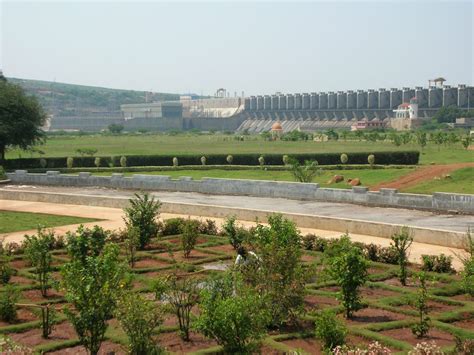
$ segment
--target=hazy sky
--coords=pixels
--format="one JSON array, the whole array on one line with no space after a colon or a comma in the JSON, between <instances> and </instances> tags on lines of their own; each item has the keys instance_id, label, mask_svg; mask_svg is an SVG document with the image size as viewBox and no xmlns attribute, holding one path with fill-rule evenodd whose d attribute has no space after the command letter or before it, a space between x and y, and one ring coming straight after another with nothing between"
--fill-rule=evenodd
<instances>
[{"instance_id":1,"label":"hazy sky","mask_svg":"<svg viewBox=\"0 0 474 355\"><path fill-rule=\"evenodd\" d=\"M274 1L166 2L153 1L103 2L41 2L1 1L1 45L0 66L6 76L118 88L182 93L189 92L212 94L220 87L246 94L270 94L276 92L301 92L410 86L426 86L428 79L443 75L452 86L460 83L473 84L473 1L467 1L332 1L278 2Z\"/></svg>"}]
</instances>

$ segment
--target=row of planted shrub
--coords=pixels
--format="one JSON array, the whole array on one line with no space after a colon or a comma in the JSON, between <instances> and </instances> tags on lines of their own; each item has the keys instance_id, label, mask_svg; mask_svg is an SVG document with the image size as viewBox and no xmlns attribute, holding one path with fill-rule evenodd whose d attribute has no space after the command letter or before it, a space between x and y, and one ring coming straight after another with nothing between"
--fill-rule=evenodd
<instances>
[{"instance_id":1,"label":"row of planted shrub","mask_svg":"<svg viewBox=\"0 0 474 355\"><path fill-rule=\"evenodd\" d=\"M382 152L356 152L300 154L235 154L231 155L221 154L195 155L132 155L100 157L65 157L8 159L3 163L6 169L63 168L70 167L72 158L72 167L106 167L161 166L184 165L248 165L252 166L265 165L275 166L284 165L284 159L289 156L303 163L308 160L315 160L320 165L353 164L369 164L368 158L371 154L375 158L372 164L387 165L414 165L418 164L420 152L416 151L386 151ZM343 161L341 163L341 155L345 155Z\"/></svg>"}]
</instances>

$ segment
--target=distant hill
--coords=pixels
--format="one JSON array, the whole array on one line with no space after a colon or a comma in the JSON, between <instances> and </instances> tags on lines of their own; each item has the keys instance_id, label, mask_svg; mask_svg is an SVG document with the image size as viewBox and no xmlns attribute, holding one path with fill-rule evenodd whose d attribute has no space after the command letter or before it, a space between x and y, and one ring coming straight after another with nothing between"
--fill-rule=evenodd
<instances>
[{"instance_id":1,"label":"distant hill","mask_svg":"<svg viewBox=\"0 0 474 355\"><path fill-rule=\"evenodd\" d=\"M144 91L125 90L61 83L46 81L33 80L13 78L6 78L9 82L20 85L28 94L36 96L48 113L52 113L58 116L85 115L102 112L111 114L120 110L120 104L140 103L144 103L147 95L148 101L179 100L179 94L159 93L148 93Z\"/></svg>"}]
</instances>

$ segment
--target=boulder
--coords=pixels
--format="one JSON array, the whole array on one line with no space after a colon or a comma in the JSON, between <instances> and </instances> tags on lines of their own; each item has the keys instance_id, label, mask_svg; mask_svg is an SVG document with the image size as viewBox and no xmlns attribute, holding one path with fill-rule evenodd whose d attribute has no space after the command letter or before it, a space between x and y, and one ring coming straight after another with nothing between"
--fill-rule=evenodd
<instances>
[{"instance_id":1,"label":"boulder","mask_svg":"<svg viewBox=\"0 0 474 355\"><path fill-rule=\"evenodd\" d=\"M334 175L328 183L328 184L337 183L344 181L344 176L340 175Z\"/></svg>"},{"instance_id":2,"label":"boulder","mask_svg":"<svg viewBox=\"0 0 474 355\"><path fill-rule=\"evenodd\" d=\"M361 182L359 178L353 178L355 179L350 179L352 180L348 183L352 186L357 186L361 185Z\"/></svg>"}]
</instances>

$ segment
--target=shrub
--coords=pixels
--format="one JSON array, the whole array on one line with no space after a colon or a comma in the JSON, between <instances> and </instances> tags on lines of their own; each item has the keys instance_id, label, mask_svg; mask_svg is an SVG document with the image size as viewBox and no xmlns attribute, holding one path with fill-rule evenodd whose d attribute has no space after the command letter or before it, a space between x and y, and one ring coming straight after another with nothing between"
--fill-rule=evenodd
<instances>
[{"instance_id":1,"label":"shrub","mask_svg":"<svg viewBox=\"0 0 474 355\"><path fill-rule=\"evenodd\" d=\"M14 273L14 271L10 264L11 258L10 252L7 249L5 245L4 247L3 240L0 240L0 282L4 285L8 284L11 278L11 277Z\"/></svg>"},{"instance_id":2,"label":"shrub","mask_svg":"<svg viewBox=\"0 0 474 355\"><path fill-rule=\"evenodd\" d=\"M173 157L172 162L173 166L176 167L178 166L178 159L177 157Z\"/></svg>"},{"instance_id":3,"label":"shrub","mask_svg":"<svg viewBox=\"0 0 474 355\"><path fill-rule=\"evenodd\" d=\"M133 268L135 265L137 248L138 250L140 247L140 234L138 229L134 227L128 227L125 234L124 244L126 256L130 267Z\"/></svg>"},{"instance_id":4,"label":"shrub","mask_svg":"<svg viewBox=\"0 0 474 355\"><path fill-rule=\"evenodd\" d=\"M200 159L201 163L203 166L206 165L206 157L204 156L203 155Z\"/></svg>"},{"instance_id":5,"label":"shrub","mask_svg":"<svg viewBox=\"0 0 474 355\"><path fill-rule=\"evenodd\" d=\"M392 246L388 247L381 247L379 251L379 261L384 263L396 265L398 264L398 253L396 249Z\"/></svg>"},{"instance_id":6,"label":"shrub","mask_svg":"<svg viewBox=\"0 0 474 355\"><path fill-rule=\"evenodd\" d=\"M3 166L0 165L0 180L6 180L7 178L5 171L3 167Z\"/></svg>"},{"instance_id":7,"label":"shrub","mask_svg":"<svg viewBox=\"0 0 474 355\"><path fill-rule=\"evenodd\" d=\"M115 310L117 298L126 283L126 267L119 262L119 247L115 244L107 244L99 255L91 255L83 260L79 253L79 258L74 257L64 265L61 271L62 278L61 285L65 292L65 298L75 309L65 307L64 312L73 326L79 338L81 344L92 354L97 354L105 335L108 325L107 321L111 318Z\"/></svg>"},{"instance_id":8,"label":"shrub","mask_svg":"<svg viewBox=\"0 0 474 355\"><path fill-rule=\"evenodd\" d=\"M34 353L33 349L18 344L13 341L12 340L12 339L5 335L0 335L0 353L3 354L10 355L17 354L26 355L30 355L34 354Z\"/></svg>"},{"instance_id":9,"label":"shrub","mask_svg":"<svg viewBox=\"0 0 474 355\"><path fill-rule=\"evenodd\" d=\"M47 167L47 160L43 158L41 158L40 161L40 167L44 169L45 168Z\"/></svg>"},{"instance_id":10,"label":"shrub","mask_svg":"<svg viewBox=\"0 0 474 355\"><path fill-rule=\"evenodd\" d=\"M31 263L35 270L35 274L40 285L41 293L43 297L47 297L48 282L50 277L52 258L51 250L54 246L55 241L54 232L51 230L46 232L43 228L39 227L36 235L29 236L25 235L24 248L25 254Z\"/></svg>"},{"instance_id":11,"label":"shrub","mask_svg":"<svg viewBox=\"0 0 474 355\"><path fill-rule=\"evenodd\" d=\"M313 234L308 234L304 236L303 236L302 240L303 244L303 247L307 250L315 251L324 252L329 242L325 239L320 237Z\"/></svg>"},{"instance_id":12,"label":"shrub","mask_svg":"<svg viewBox=\"0 0 474 355\"><path fill-rule=\"evenodd\" d=\"M260 297L256 291L244 285L242 281L233 277L230 273L224 276L226 280L217 280L211 281L207 288L201 292L200 315L195 324L196 328L206 336L216 340L217 343L223 346L224 353L229 354L248 354L258 350L258 346L261 340L266 334L266 326L269 322L269 314L265 306L264 300ZM233 291L238 289L238 293Z\"/></svg>"},{"instance_id":13,"label":"shrub","mask_svg":"<svg viewBox=\"0 0 474 355\"><path fill-rule=\"evenodd\" d=\"M228 238L231 245L236 250L245 242L246 236L245 229L236 225L236 216L230 216L226 218L226 219L222 227L225 234Z\"/></svg>"},{"instance_id":14,"label":"shrub","mask_svg":"<svg viewBox=\"0 0 474 355\"><path fill-rule=\"evenodd\" d=\"M205 222L203 222L199 223L199 233L201 234L212 235L216 235L218 234L218 230L215 221L214 221L210 219L206 219Z\"/></svg>"},{"instance_id":15,"label":"shrub","mask_svg":"<svg viewBox=\"0 0 474 355\"><path fill-rule=\"evenodd\" d=\"M300 164L297 160L291 159L289 163L291 168L291 173L297 182L309 183L313 181L316 176L320 174L320 170L318 168L318 161L305 161L304 165Z\"/></svg>"},{"instance_id":16,"label":"shrub","mask_svg":"<svg viewBox=\"0 0 474 355\"><path fill-rule=\"evenodd\" d=\"M125 215L124 221L128 229L133 228L137 230L139 234L139 248L144 249L148 244L152 238L158 236L159 228L157 220L159 215L159 211L161 204L159 200L155 200L155 198L146 193L142 195L136 194L134 198L129 200L130 206L124 209Z\"/></svg>"},{"instance_id":17,"label":"shrub","mask_svg":"<svg viewBox=\"0 0 474 355\"><path fill-rule=\"evenodd\" d=\"M361 249L352 245L348 237L345 236L340 239L339 244L334 246L331 253L327 256L326 261L328 267L327 271L334 281L340 286L341 290L338 294L337 299L341 301L344 308L346 317L351 318L354 312L362 308L362 304L360 298L360 286L364 285L367 280L368 275L367 271L368 267L368 263Z\"/></svg>"},{"instance_id":18,"label":"shrub","mask_svg":"<svg viewBox=\"0 0 474 355\"><path fill-rule=\"evenodd\" d=\"M430 328L430 319L428 316L428 305L427 303L428 299L428 295L426 285L426 277L424 272L420 272L418 276L419 283L419 287L415 301L414 300L414 305L418 312L418 323L412 325L411 329L412 329L413 334L420 338L424 337L428 332Z\"/></svg>"},{"instance_id":19,"label":"shrub","mask_svg":"<svg viewBox=\"0 0 474 355\"><path fill-rule=\"evenodd\" d=\"M392 351L388 348L376 341L370 343L367 348L357 348L349 347L346 345L338 346L333 349L333 354L336 355L391 355Z\"/></svg>"},{"instance_id":20,"label":"shrub","mask_svg":"<svg viewBox=\"0 0 474 355\"><path fill-rule=\"evenodd\" d=\"M165 236L172 235L176 235L181 233L185 219L177 217L178 218L171 218L164 221L163 225L162 234Z\"/></svg>"},{"instance_id":21,"label":"shrub","mask_svg":"<svg viewBox=\"0 0 474 355\"><path fill-rule=\"evenodd\" d=\"M226 160L228 164L232 164L233 160L233 156L232 155L228 155L226 158Z\"/></svg>"},{"instance_id":22,"label":"shrub","mask_svg":"<svg viewBox=\"0 0 474 355\"><path fill-rule=\"evenodd\" d=\"M457 355L470 355L474 354L474 339L462 339L458 336L455 335L455 339L456 345L453 353Z\"/></svg>"},{"instance_id":23,"label":"shrub","mask_svg":"<svg viewBox=\"0 0 474 355\"><path fill-rule=\"evenodd\" d=\"M438 255L440 256L434 255L422 255L422 264L423 262L422 269L423 271L427 271L441 273L450 273L454 271L452 267L452 257L442 254Z\"/></svg>"},{"instance_id":24,"label":"shrub","mask_svg":"<svg viewBox=\"0 0 474 355\"><path fill-rule=\"evenodd\" d=\"M83 264L86 264L86 259L89 257L97 257L102 251L105 245L106 240L109 234L100 227L99 226L95 226L91 229L85 227L81 225L78 228L76 232L69 232L66 234L67 238L67 252L72 259L79 261Z\"/></svg>"},{"instance_id":25,"label":"shrub","mask_svg":"<svg viewBox=\"0 0 474 355\"><path fill-rule=\"evenodd\" d=\"M283 155L282 160L284 165L288 165L290 160L289 156L287 155Z\"/></svg>"},{"instance_id":26,"label":"shrub","mask_svg":"<svg viewBox=\"0 0 474 355\"><path fill-rule=\"evenodd\" d=\"M407 353L410 355L444 355L444 353L440 347L438 347L434 341L430 341L432 342L426 342L418 343L412 350Z\"/></svg>"},{"instance_id":27,"label":"shrub","mask_svg":"<svg viewBox=\"0 0 474 355\"><path fill-rule=\"evenodd\" d=\"M365 257L366 256L368 260L375 261L379 261L380 257L380 249L378 245L371 243L364 246Z\"/></svg>"},{"instance_id":28,"label":"shrub","mask_svg":"<svg viewBox=\"0 0 474 355\"><path fill-rule=\"evenodd\" d=\"M20 295L19 291L14 288L10 285L4 286L3 292L0 292L0 320L10 323L13 323L17 318L17 308L16 304L18 301Z\"/></svg>"},{"instance_id":29,"label":"shrub","mask_svg":"<svg viewBox=\"0 0 474 355\"><path fill-rule=\"evenodd\" d=\"M375 164L375 156L374 154L370 154L367 159L367 160L371 167L372 166Z\"/></svg>"},{"instance_id":30,"label":"shrub","mask_svg":"<svg viewBox=\"0 0 474 355\"><path fill-rule=\"evenodd\" d=\"M303 268L301 261L302 250L301 245L301 236L294 223L278 214L268 216L268 226L257 224L253 236L248 241L253 244L253 248L260 261L258 269L252 268L242 268L244 279L255 280L262 294L269 301L272 325L279 326L285 323L293 322L304 309L305 282L310 276L309 271ZM244 273L250 271L250 276Z\"/></svg>"},{"instance_id":31,"label":"shrub","mask_svg":"<svg viewBox=\"0 0 474 355\"><path fill-rule=\"evenodd\" d=\"M180 277L175 274L170 276L167 287L166 286L165 296L178 320L180 335L184 341L189 341L189 336L191 316L191 309L197 304L199 293L198 280L188 277Z\"/></svg>"},{"instance_id":32,"label":"shrub","mask_svg":"<svg viewBox=\"0 0 474 355\"><path fill-rule=\"evenodd\" d=\"M463 263L463 269L461 273L462 283L465 292L474 298L474 238L472 238L471 230L469 227L466 234L464 249L468 256L457 254L458 259Z\"/></svg>"},{"instance_id":33,"label":"shrub","mask_svg":"<svg viewBox=\"0 0 474 355\"><path fill-rule=\"evenodd\" d=\"M342 155L341 153L340 160L342 164L346 164L348 162L348 158L347 154L343 153Z\"/></svg>"},{"instance_id":34,"label":"shrub","mask_svg":"<svg viewBox=\"0 0 474 355\"><path fill-rule=\"evenodd\" d=\"M336 314L329 310L324 310L316 314L316 318L315 323L316 324L315 331L316 338L320 339L322 342L322 348L327 351L331 351L338 346L344 345L347 333L347 330L343 322L337 319Z\"/></svg>"},{"instance_id":35,"label":"shrub","mask_svg":"<svg viewBox=\"0 0 474 355\"><path fill-rule=\"evenodd\" d=\"M407 227L402 227L400 232L396 233L391 237L392 241L391 245L393 246L397 253L397 257L399 268L398 276L400 281L402 285L406 285L407 274L408 256L408 251L413 241L413 237L411 236Z\"/></svg>"},{"instance_id":36,"label":"shrub","mask_svg":"<svg viewBox=\"0 0 474 355\"><path fill-rule=\"evenodd\" d=\"M126 292L118 300L117 305L116 316L128 338L128 348L129 354L136 355L148 354L152 355L161 353L161 350L153 338L153 331L163 322L161 309L156 306L153 302L146 299L139 294L132 292Z\"/></svg>"},{"instance_id":37,"label":"shrub","mask_svg":"<svg viewBox=\"0 0 474 355\"><path fill-rule=\"evenodd\" d=\"M68 157L66 162L67 168L71 169L73 167L74 163L74 158L70 157Z\"/></svg>"},{"instance_id":38,"label":"shrub","mask_svg":"<svg viewBox=\"0 0 474 355\"><path fill-rule=\"evenodd\" d=\"M265 164L265 158L262 156L261 155L258 159L259 164L260 166L264 166Z\"/></svg>"},{"instance_id":39,"label":"shrub","mask_svg":"<svg viewBox=\"0 0 474 355\"><path fill-rule=\"evenodd\" d=\"M127 158L124 156L123 155L120 159L120 166L123 168L127 167Z\"/></svg>"},{"instance_id":40,"label":"shrub","mask_svg":"<svg viewBox=\"0 0 474 355\"><path fill-rule=\"evenodd\" d=\"M196 244L199 233L199 222L195 220L192 220L188 218L188 220L184 222L182 230L181 241L184 257L188 258L191 252L194 248Z\"/></svg>"},{"instance_id":41,"label":"shrub","mask_svg":"<svg viewBox=\"0 0 474 355\"><path fill-rule=\"evenodd\" d=\"M41 322L42 336L44 339L48 339L52 332L53 328L57 321L57 314L56 309L52 306L48 304L49 305L42 306L41 309Z\"/></svg>"},{"instance_id":42,"label":"shrub","mask_svg":"<svg viewBox=\"0 0 474 355\"><path fill-rule=\"evenodd\" d=\"M100 167L101 163L101 159L100 157L96 157L94 161L94 165L98 168Z\"/></svg>"}]
</instances>

